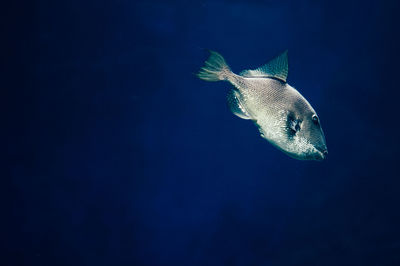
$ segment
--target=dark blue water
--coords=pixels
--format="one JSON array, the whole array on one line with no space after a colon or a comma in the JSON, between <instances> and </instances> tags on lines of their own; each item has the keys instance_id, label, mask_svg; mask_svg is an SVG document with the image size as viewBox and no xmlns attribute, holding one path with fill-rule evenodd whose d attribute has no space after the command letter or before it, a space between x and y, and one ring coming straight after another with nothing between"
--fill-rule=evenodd
<instances>
[{"instance_id":1,"label":"dark blue water","mask_svg":"<svg viewBox=\"0 0 400 266\"><path fill-rule=\"evenodd\" d=\"M393 1L172 1L72 1L35 1L28 4L11 3L2 18L3 38L2 105L4 151L6 156L1 197L4 205L1 221L1 265L149 265L237 265L251 266L322 265L400 265L400 181L398 172L399 92L399 1ZM206 58L205 48L220 52L235 72L260 66L285 49L289 50L289 82L307 98L319 114L329 149L329 158L322 162L297 161L287 156L262 139L253 123L235 117L226 106L227 83L208 83L197 79L194 75Z\"/></svg>"}]
</instances>

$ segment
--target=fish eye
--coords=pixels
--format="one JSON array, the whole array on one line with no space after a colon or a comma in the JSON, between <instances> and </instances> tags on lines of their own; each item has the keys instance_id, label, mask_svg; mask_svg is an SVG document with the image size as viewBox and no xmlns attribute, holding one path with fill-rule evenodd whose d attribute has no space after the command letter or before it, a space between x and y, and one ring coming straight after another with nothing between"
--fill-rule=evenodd
<instances>
[{"instance_id":1,"label":"fish eye","mask_svg":"<svg viewBox=\"0 0 400 266\"><path fill-rule=\"evenodd\" d=\"M319 117L318 119L317 115L314 114L312 117L312 119L314 123L314 124L318 125L319 123Z\"/></svg>"}]
</instances>

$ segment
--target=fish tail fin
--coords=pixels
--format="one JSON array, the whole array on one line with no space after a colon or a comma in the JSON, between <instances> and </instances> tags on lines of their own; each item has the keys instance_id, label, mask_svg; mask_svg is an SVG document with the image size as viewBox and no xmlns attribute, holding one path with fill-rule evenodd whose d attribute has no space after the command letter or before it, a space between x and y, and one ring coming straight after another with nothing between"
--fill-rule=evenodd
<instances>
[{"instance_id":1,"label":"fish tail fin","mask_svg":"<svg viewBox=\"0 0 400 266\"><path fill-rule=\"evenodd\" d=\"M208 81L216 81L227 80L228 78L232 73L229 67L222 56L218 53L214 51L209 50L210 54L209 58L205 61L205 65L201 68L197 75L200 79Z\"/></svg>"}]
</instances>

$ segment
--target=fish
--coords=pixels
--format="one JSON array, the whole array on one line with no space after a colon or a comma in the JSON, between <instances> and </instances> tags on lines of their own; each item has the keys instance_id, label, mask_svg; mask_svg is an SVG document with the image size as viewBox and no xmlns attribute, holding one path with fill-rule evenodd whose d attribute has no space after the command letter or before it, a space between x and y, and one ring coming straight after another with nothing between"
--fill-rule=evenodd
<instances>
[{"instance_id":1,"label":"fish","mask_svg":"<svg viewBox=\"0 0 400 266\"><path fill-rule=\"evenodd\" d=\"M300 160L312 160L321 161L327 157L328 151L324 134L319 117L309 102L293 87L287 83L288 69L288 50L282 53L257 69L244 70L238 74L233 73L223 57L219 53L209 50L209 56L204 65L197 74L198 78L209 82L226 81L234 86L228 90L227 103L233 114L240 118L254 122L258 129L262 138L266 139L274 146L291 157Z\"/></svg>"}]
</instances>

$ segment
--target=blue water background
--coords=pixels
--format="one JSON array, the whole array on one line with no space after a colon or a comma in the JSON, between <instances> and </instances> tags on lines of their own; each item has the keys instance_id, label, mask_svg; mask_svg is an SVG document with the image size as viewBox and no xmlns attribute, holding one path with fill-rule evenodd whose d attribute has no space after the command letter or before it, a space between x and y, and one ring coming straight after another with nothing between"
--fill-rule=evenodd
<instances>
[{"instance_id":1,"label":"blue water background","mask_svg":"<svg viewBox=\"0 0 400 266\"><path fill-rule=\"evenodd\" d=\"M400 265L400 183L398 171L399 95L399 1L153 1L82 1L34 1L25 5L11 3L8 15L2 18L6 24L4 57L8 65L2 72L5 91L3 130L6 156L5 163L1 248L5 265L144 265L233 265L257 266L316 265ZM206 59L205 49L212 49L221 53L235 72L260 66L284 50L289 49L289 82L304 95L318 112L327 140L329 156L325 162L305 162L291 159L261 138L253 123L235 117L226 106L227 83L206 83L193 76Z\"/></svg>"}]
</instances>

